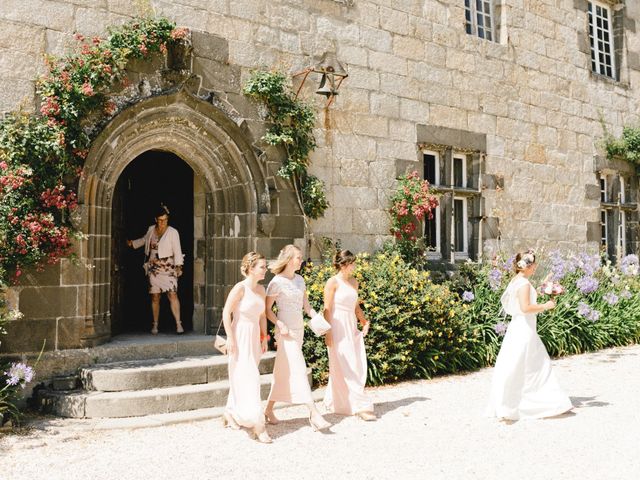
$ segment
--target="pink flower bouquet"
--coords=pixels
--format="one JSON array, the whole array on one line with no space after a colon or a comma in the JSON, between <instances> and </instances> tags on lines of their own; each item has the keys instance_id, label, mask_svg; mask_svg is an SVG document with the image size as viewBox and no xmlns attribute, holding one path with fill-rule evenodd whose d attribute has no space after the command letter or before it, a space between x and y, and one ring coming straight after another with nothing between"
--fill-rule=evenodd
<instances>
[{"instance_id":1,"label":"pink flower bouquet","mask_svg":"<svg viewBox=\"0 0 640 480\"><path fill-rule=\"evenodd\" d=\"M538 293L546 295L555 296L563 294L565 290L563 286L556 282L546 281L541 284L538 289Z\"/></svg>"}]
</instances>

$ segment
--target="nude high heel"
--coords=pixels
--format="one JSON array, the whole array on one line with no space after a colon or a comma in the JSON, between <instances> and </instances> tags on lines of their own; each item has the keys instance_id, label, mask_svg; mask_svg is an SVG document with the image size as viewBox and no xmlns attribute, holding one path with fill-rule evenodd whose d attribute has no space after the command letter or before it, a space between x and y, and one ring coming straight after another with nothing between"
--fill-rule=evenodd
<instances>
[{"instance_id":1,"label":"nude high heel","mask_svg":"<svg viewBox=\"0 0 640 480\"><path fill-rule=\"evenodd\" d=\"M330 423L323 419L323 423L317 423L313 420L311 412L308 418L310 425L314 431L320 431L325 430L331 427L331 423Z\"/></svg>"},{"instance_id":2,"label":"nude high heel","mask_svg":"<svg viewBox=\"0 0 640 480\"><path fill-rule=\"evenodd\" d=\"M365 421L373 421L377 420L377 418L372 412L362 411L363 412L358 412L356 415L361 419Z\"/></svg>"},{"instance_id":3,"label":"nude high heel","mask_svg":"<svg viewBox=\"0 0 640 480\"><path fill-rule=\"evenodd\" d=\"M273 441L271 437L268 434L266 430L261 431L263 432L258 433L254 430L253 429L253 434L256 440L261 443L268 444L272 443Z\"/></svg>"},{"instance_id":4,"label":"nude high heel","mask_svg":"<svg viewBox=\"0 0 640 480\"><path fill-rule=\"evenodd\" d=\"M223 427L227 428L227 427L232 429L233 430L238 430L241 428L240 427L232 416L228 412L224 412L223 415L222 419Z\"/></svg>"},{"instance_id":5,"label":"nude high heel","mask_svg":"<svg viewBox=\"0 0 640 480\"><path fill-rule=\"evenodd\" d=\"M177 334L184 334L184 330L181 321L177 321L176 323L177 327L177 331L176 329Z\"/></svg>"},{"instance_id":6,"label":"nude high heel","mask_svg":"<svg viewBox=\"0 0 640 480\"><path fill-rule=\"evenodd\" d=\"M158 333L158 322L156 322L154 321L152 325L151 334L153 335L157 335Z\"/></svg>"},{"instance_id":7,"label":"nude high heel","mask_svg":"<svg viewBox=\"0 0 640 480\"><path fill-rule=\"evenodd\" d=\"M265 410L264 415L267 423L272 425L276 425L280 423L279 419L276 417L272 411L267 412Z\"/></svg>"}]
</instances>

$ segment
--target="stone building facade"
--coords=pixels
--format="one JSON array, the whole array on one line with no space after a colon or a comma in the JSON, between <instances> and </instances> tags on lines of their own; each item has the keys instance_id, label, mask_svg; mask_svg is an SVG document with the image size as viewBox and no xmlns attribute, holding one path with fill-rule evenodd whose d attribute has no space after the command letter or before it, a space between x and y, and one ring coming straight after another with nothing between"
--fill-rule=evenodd
<instances>
[{"instance_id":1,"label":"stone building facade","mask_svg":"<svg viewBox=\"0 0 640 480\"><path fill-rule=\"evenodd\" d=\"M318 121L311 171L326 183L330 210L309 226L314 238L328 237L355 251L376 249L388 236L388 199L398 175L415 169L443 192L436 218L424 227L434 260L447 262L525 247L597 248L604 243L612 254L638 252L636 169L624 162L605 159L600 144L605 130L619 135L624 125L638 123L640 110L640 3L626 0L316 0L126 0L3 0L0 6L0 111L35 108L34 79L42 69L42 53L62 54L72 42L73 32L104 37L107 27L153 10L192 30L190 50L130 66L131 90L120 93L130 102L103 130L92 146L80 187L80 228L88 237L76 247L80 262L63 261L59 266L29 275L25 283L9 292L10 301L25 317L12 323L1 348L8 352L36 351L44 337L52 350L101 344L128 327L121 296L127 293L122 271L123 222L130 208L125 190L145 179L128 168L150 152L159 152L167 162L184 162L193 173L183 188L189 220L181 232L190 256L189 293L193 330L205 333L217 324L225 292L238 278L238 261L246 250L258 249L272 258L284 244L294 241L307 249L302 216L290 188L275 175L283 153L260 142L266 127L259 107L242 95L241 86L254 68L276 68L292 75L314 64L329 51L349 72L330 108L314 92L319 78L312 74L300 94L317 105Z\"/></svg>"}]
</instances>

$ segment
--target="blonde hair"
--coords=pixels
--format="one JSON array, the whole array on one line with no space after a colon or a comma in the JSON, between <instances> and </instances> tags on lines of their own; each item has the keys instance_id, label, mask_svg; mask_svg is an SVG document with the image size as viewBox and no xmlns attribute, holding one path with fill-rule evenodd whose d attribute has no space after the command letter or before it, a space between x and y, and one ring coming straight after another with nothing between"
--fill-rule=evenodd
<instances>
[{"instance_id":1,"label":"blonde hair","mask_svg":"<svg viewBox=\"0 0 640 480\"><path fill-rule=\"evenodd\" d=\"M277 259L269 263L269 270L274 274L279 274L283 272L289 262L293 257L296 252L301 252L300 248L292 244L289 244L282 248L278 255Z\"/></svg>"},{"instance_id":2,"label":"blonde hair","mask_svg":"<svg viewBox=\"0 0 640 480\"><path fill-rule=\"evenodd\" d=\"M259 260L265 259L265 256L257 252L252 251L245 254L243 258L241 264L241 274L246 277L249 273L252 268L256 265Z\"/></svg>"}]
</instances>

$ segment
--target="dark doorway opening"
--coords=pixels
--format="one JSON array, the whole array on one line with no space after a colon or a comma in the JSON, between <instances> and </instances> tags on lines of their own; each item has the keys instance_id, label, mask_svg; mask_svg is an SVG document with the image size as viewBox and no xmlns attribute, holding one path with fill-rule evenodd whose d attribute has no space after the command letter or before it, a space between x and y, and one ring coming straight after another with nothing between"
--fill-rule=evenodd
<instances>
[{"instance_id":1,"label":"dark doorway opening","mask_svg":"<svg viewBox=\"0 0 640 480\"><path fill-rule=\"evenodd\" d=\"M127 247L126 240L140 238L154 222L154 213L160 203L164 203L170 210L169 224L179 231L182 251L185 255L183 273L178 282L178 294L181 305L181 321L186 331L193 329L193 271L194 219L194 173L190 166L174 154L162 151L148 151L138 157L129 164L118 179L114 194L112 210L111 324L112 335L131 332L149 332L152 325L152 317L148 282L142 266L144 262L144 247L134 250ZM159 327L161 333L175 333L176 328L167 297L162 294Z\"/></svg>"}]
</instances>

